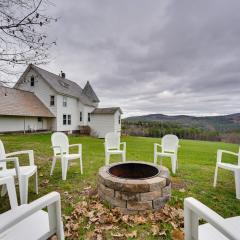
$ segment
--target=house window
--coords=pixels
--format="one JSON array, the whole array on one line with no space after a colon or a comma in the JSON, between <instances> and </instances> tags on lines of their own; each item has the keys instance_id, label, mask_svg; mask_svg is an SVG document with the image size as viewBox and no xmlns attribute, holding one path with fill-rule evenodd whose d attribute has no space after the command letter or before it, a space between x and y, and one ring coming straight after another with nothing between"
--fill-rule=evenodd
<instances>
[{"instance_id":1,"label":"house window","mask_svg":"<svg viewBox=\"0 0 240 240\"><path fill-rule=\"evenodd\" d=\"M50 96L50 106L54 106L55 104L55 96Z\"/></svg>"},{"instance_id":2,"label":"house window","mask_svg":"<svg viewBox=\"0 0 240 240\"><path fill-rule=\"evenodd\" d=\"M121 116L119 114L119 118L118 121L120 125L121 123Z\"/></svg>"},{"instance_id":3,"label":"house window","mask_svg":"<svg viewBox=\"0 0 240 240\"><path fill-rule=\"evenodd\" d=\"M80 123L82 120L82 112L80 112Z\"/></svg>"},{"instance_id":4,"label":"house window","mask_svg":"<svg viewBox=\"0 0 240 240\"><path fill-rule=\"evenodd\" d=\"M63 125L67 125L67 115L65 114L63 114Z\"/></svg>"},{"instance_id":5,"label":"house window","mask_svg":"<svg viewBox=\"0 0 240 240\"><path fill-rule=\"evenodd\" d=\"M88 122L92 121L91 120L91 115L92 114L88 113Z\"/></svg>"},{"instance_id":6,"label":"house window","mask_svg":"<svg viewBox=\"0 0 240 240\"><path fill-rule=\"evenodd\" d=\"M71 115L68 115L68 125L71 125Z\"/></svg>"},{"instance_id":7,"label":"house window","mask_svg":"<svg viewBox=\"0 0 240 240\"><path fill-rule=\"evenodd\" d=\"M33 87L35 83L34 80L34 76L31 76L30 82L30 86L32 86Z\"/></svg>"},{"instance_id":8,"label":"house window","mask_svg":"<svg viewBox=\"0 0 240 240\"><path fill-rule=\"evenodd\" d=\"M63 97L63 107L67 107L67 97Z\"/></svg>"},{"instance_id":9,"label":"house window","mask_svg":"<svg viewBox=\"0 0 240 240\"><path fill-rule=\"evenodd\" d=\"M42 117L38 117L38 122L42 122Z\"/></svg>"},{"instance_id":10,"label":"house window","mask_svg":"<svg viewBox=\"0 0 240 240\"><path fill-rule=\"evenodd\" d=\"M69 115L63 114L63 125L71 125L71 115Z\"/></svg>"}]
</instances>

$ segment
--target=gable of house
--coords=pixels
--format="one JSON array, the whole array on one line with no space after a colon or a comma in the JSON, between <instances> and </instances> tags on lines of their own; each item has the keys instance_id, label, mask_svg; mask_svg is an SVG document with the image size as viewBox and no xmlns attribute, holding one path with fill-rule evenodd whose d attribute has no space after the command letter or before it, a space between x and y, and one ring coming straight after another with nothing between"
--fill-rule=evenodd
<instances>
[{"instance_id":1,"label":"gable of house","mask_svg":"<svg viewBox=\"0 0 240 240\"><path fill-rule=\"evenodd\" d=\"M57 93L61 95L64 95L76 98L82 103L85 105L89 106L96 107L99 101L98 97L96 95L94 91L92 90L93 94L89 95L89 91L87 91L87 96L81 87L76 83L60 76L43 69L36 66L32 64L30 64L15 85L14 88L21 88L21 84L22 86L25 80L26 82L26 77L29 72L29 71L34 70L49 86L52 89ZM94 96L94 100L92 97L90 96ZM98 99L98 101L93 101L97 99Z\"/></svg>"},{"instance_id":2,"label":"gable of house","mask_svg":"<svg viewBox=\"0 0 240 240\"><path fill-rule=\"evenodd\" d=\"M83 90L83 92L91 101L95 103L99 103L100 101L93 89L89 82L88 80Z\"/></svg>"}]
</instances>

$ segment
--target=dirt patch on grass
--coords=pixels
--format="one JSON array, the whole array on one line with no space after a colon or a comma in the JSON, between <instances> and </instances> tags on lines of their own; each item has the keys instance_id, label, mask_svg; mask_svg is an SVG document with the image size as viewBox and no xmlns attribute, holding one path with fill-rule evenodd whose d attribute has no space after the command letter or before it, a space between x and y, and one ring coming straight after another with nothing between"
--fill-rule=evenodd
<instances>
[{"instance_id":1,"label":"dirt patch on grass","mask_svg":"<svg viewBox=\"0 0 240 240\"><path fill-rule=\"evenodd\" d=\"M188 183L179 178L173 178L171 179L172 183L172 189L178 190L181 189L186 189L188 185Z\"/></svg>"}]
</instances>

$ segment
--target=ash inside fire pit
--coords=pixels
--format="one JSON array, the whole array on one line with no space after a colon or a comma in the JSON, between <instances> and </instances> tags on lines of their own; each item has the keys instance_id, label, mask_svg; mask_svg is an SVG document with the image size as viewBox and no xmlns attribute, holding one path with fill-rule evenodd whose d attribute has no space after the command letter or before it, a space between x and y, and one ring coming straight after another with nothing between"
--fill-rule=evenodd
<instances>
[{"instance_id":1,"label":"ash inside fire pit","mask_svg":"<svg viewBox=\"0 0 240 240\"><path fill-rule=\"evenodd\" d=\"M138 163L127 163L123 164L119 164L109 168L109 173L114 176L116 177L128 179L145 179L156 176L159 172L158 168L154 166L146 164Z\"/></svg>"}]
</instances>

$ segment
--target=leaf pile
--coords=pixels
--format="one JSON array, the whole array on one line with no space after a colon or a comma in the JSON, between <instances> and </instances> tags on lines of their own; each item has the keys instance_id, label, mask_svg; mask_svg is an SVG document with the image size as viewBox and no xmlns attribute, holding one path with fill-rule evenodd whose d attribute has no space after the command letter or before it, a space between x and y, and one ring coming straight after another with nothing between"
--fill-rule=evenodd
<instances>
[{"instance_id":1,"label":"leaf pile","mask_svg":"<svg viewBox=\"0 0 240 240\"><path fill-rule=\"evenodd\" d=\"M111 209L102 203L96 194L93 196L86 195L88 196L83 198L84 200L76 204L72 204L73 210L70 216L64 216L65 224L65 236L69 239L77 239L82 236L83 233L80 234L80 228L83 228L85 233L84 239L93 239L100 240L109 239L108 236L112 239L124 240L127 239L143 239L138 235L140 234L135 228L140 225L144 225L150 226L149 232L146 234L154 236L158 239L167 235L167 229L161 226L163 224L168 224L172 230L171 232L173 240L180 240L184 239L182 230L183 226L183 209L167 205L159 211L135 215L130 215L122 214L118 208L113 208ZM86 190L97 192L90 188Z\"/></svg>"}]
</instances>

